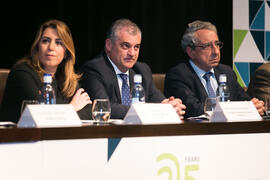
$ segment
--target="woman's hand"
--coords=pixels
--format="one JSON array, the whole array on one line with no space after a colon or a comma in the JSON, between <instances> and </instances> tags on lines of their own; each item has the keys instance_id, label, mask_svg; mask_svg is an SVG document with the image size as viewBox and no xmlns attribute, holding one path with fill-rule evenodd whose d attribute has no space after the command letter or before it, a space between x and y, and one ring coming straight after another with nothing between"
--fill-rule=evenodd
<instances>
[{"instance_id":1,"label":"woman's hand","mask_svg":"<svg viewBox=\"0 0 270 180\"><path fill-rule=\"evenodd\" d=\"M74 107L75 111L79 111L80 110L88 104L92 104L92 102L89 96L88 97L88 93L82 88L80 88L80 90L79 88L73 97L70 103L73 107Z\"/></svg>"}]
</instances>

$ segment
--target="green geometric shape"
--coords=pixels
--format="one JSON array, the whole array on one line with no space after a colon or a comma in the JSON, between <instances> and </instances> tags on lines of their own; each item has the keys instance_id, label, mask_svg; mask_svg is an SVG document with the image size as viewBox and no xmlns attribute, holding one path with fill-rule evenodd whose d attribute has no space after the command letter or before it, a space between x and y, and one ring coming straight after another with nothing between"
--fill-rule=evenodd
<instances>
[{"instance_id":1,"label":"green geometric shape","mask_svg":"<svg viewBox=\"0 0 270 180\"><path fill-rule=\"evenodd\" d=\"M240 46L242 43L248 31L249 30L240 30L234 29L233 32L233 57L234 59L236 55L240 47Z\"/></svg>"},{"instance_id":2,"label":"green geometric shape","mask_svg":"<svg viewBox=\"0 0 270 180\"><path fill-rule=\"evenodd\" d=\"M241 87L246 87L246 85L243 80L235 65L234 63L233 65L233 69L236 74L238 83L239 83Z\"/></svg>"}]
</instances>

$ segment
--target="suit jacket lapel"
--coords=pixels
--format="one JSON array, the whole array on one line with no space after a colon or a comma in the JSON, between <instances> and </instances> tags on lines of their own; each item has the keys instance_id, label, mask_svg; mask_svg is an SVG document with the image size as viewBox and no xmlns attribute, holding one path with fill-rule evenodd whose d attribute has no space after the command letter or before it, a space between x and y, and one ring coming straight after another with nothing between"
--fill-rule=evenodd
<instances>
[{"instance_id":1,"label":"suit jacket lapel","mask_svg":"<svg viewBox=\"0 0 270 180\"><path fill-rule=\"evenodd\" d=\"M131 92L134 86L134 79L135 71L132 69L130 69L129 72L129 80L130 92Z\"/></svg>"},{"instance_id":2,"label":"suit jacket lapel","mask_svg":"<svg viewBox=\"0 0 270 180\"><path fill-rule=\"evenodd\" d=\"M120 91L121 87L119 88L118 80L117 77L116 72L115 72L113 67L111 63L107 57L106 53L103 54L105 61L106 65L109 67L109 71L108 75L111 80L111 77L113 77L112 80L112 82L114 89L113 89L115 94L117 98L118 103L122 103Z\"/></svg>"},{"instance_id":3,"label":"suit jacket lapel","mask_svg":"<svg viewBox=\"0 0 270 180\"><path fill-rule=\"evenodd\" d=\"M198 84L199 88L198 90L202 96L206 98L207 96L208 98L208 94L205 88L197 74L193 68L190 64L189 62L186 62L187 65L195 77L196 84Z\"/></svg>"},{"instance_id":4,"label":"suit jacket lapel","mask_svg":"<svg viewBox=\"0 0 270 180\"><path fill-rule=\"evenodd\" d=\"M215 67L214 70L215 77L217 81L218 85L219 83L219 77L221 73L219 69Z\"/></svg>"}]
</instances>

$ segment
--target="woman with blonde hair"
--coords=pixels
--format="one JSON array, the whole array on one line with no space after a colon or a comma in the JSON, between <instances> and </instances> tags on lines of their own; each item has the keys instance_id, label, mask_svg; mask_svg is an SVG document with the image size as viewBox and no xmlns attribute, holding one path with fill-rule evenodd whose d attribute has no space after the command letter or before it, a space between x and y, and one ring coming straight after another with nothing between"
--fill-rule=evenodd
<instances>
[{"instance_id":1,"label":"woman with blonde hair","mask_svg":"<svg viewBox=\"0 0 270 180\"><path fill-rule=\"evenodd\" d=\"M81 119L91 119L91 112L90 107L91 101L87 93L81 88L79 88L79 80L81 75L75 73L74 67L75 61L75 49L71 33L68 27L64 22L57 20L49 20L42 24L37 32L36 37L32 45L30 56L20 59L11 70L9 74L1 108L1 120L17 122L19 120L21 105L23 100L40 100L40 91L43 84L43 74L48 73L52 75L53 79L52 84L55 92L56 100L56 104L71 104L77 112Z\"/></svg>"}]
</instances>

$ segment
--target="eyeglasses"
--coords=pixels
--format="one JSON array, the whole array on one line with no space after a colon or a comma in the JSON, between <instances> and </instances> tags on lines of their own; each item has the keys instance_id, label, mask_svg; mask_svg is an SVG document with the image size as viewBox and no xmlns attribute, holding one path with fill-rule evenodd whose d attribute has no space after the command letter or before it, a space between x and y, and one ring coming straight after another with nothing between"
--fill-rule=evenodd
<instances>
[{"instance_id":1,"label":"eyeglasses","mask_svg":"<svg viewBox=\"0 0 270 180\"><path fill-rule=\"evenodd\" d=\"M219 41L214 41L216 42L211 42L203 44L193 45L192 47L194 48L199 47L203 50L210 50L210 48L214 48L214 44L218 49L221 49L223 46L223 42Z\"/></svg>"}]
</instances>

